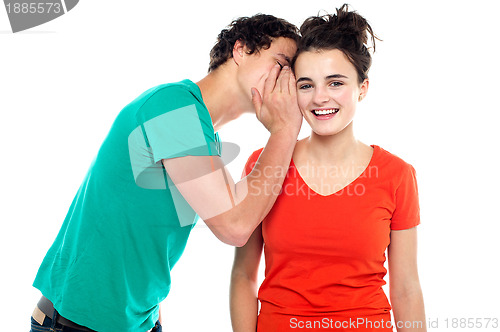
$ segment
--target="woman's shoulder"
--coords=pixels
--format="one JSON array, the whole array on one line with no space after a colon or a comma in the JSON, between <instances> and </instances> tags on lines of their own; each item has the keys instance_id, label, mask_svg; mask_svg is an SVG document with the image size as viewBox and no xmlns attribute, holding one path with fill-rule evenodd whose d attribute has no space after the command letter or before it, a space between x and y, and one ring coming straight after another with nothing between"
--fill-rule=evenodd
<instances>
[{"instance_id":1,"label":"woman's shoulder","mask_svg":"<svg viewBox=\"0 0 500 332\"><path fill-rule=\"evenodd\" d=\"M260 156L264 148L265 147L261 147L253 152L252 153L248 159L250 161L256 162L257 160Z\"/></svg>"},{"instance_id":2,"label":"woman's shoulder","mask_svg":"<svg viewBox=\"0 0 500 332\"><path fill-rule=\"evenodd\" d=\"M377 167L380 167L380 170L389 175L393 177L397 175L403 175L409 172L415 172L413 166L408 162L401 157L396 153L389 152L389 151L377 145L371 145L374 149L374 154L375 158L374 163Z\"/></svg>"},{"instance_id":3,"label":"woman's shoulder","mask_svg":"<svg viewBox=\"0 0 500 332\"><path fill-rule=\"evenodd\" d=\"M248 175L251 172L260 156L264 148L264 147L261 148L255 151L249 156L245 165L243 173L244 175Z\"/></svg>"}]
</instances>

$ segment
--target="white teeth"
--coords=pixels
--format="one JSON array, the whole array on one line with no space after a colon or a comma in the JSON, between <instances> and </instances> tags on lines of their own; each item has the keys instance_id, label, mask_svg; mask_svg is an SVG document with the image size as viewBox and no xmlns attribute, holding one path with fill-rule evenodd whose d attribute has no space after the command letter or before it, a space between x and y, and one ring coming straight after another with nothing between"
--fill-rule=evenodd
<instances>
[{"instance_id":1,"label":"white teeth","mask_svg":"<svg viewBox=\"0 0 500 332\"><path fill-rule=\"evenodd\" d=\"M330 109L326 110L315 110L313 111L315 115L323 115L330 114L338 112L338 109Z\"/></svg>"}]
</instances>

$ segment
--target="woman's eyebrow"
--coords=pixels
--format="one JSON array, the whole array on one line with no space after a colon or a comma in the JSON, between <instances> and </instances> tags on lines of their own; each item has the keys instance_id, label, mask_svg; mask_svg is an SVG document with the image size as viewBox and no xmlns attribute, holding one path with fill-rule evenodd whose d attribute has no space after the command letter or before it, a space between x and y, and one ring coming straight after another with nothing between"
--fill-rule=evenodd
<instances>
[{"instance_id":1,"label":"woman's eyebrow","mask_svg":"<svg viewBox=\"0 0 500 332\"><path fill-rule=\"evenodd\" d=\"M313 81L308 77L301 77L297 79L296 83L298 83L302 81Z\"/></svg>"},{"instance_id":2,"label":"woman's eyebrow","mask_svg":"<svg viewBox=\"0 0 500 332\"><path fill-rule=\"evenodd\" d=\"M325 77L325 80L333 79L337 79L342 78L348 79L348 77L344 75L340 74L333 74ZM312 79L308 77L301 77L297 79L297 83L301 82L302 81L312 81Z\"/></svg>"},{"instance_id":3,"label":"woman's eyebrow","mask_svg":"<svg viewBox=\"0 0 500 332\"><path fill-rule=\"evenodd\" d=\"M333 75L329 75L325 77L325 80L328 80L334 78L345 78L347 79L348 77L344 75L340 74L331 74Z\"/></svg>"},{"instance_id":4,"label":"woman's eyebrow","mask_svg":"<svg viewBox=\"0 0 500 332\"><path fill-rule=\"evenodd\" d=\"M325 81L329 80L333 78L350 78L346 76L341 74L333 74L325 77ZM313 80L308 77L301 77L297 79L297 83L304 81L311 81Z\"/></svg>"}]
</instances>

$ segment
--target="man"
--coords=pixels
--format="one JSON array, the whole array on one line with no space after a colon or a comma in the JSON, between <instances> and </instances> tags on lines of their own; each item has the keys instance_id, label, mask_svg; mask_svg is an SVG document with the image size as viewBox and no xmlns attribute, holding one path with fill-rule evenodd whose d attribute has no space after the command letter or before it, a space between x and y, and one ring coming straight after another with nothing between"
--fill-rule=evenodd
<instances>
[{"instance_id":1,"label":"man","mask_svg":"<svg viewBox=\"0 0 500 332\"><path fill-rule=\"evenodd\" d=\"M160 332L159 304L168 294L170 287L170 271L182 254L197 214L220 240L231 245L242 246L273 205L283 181L300 128L301 118L295 95L295 79L288 66L296 50L297 30L290 23L272 16L260 14L249 18L239 18L219 35L217 43L211 51L209 74L196 84L189 80L157 86L145 92L124 108L117 117L75 197L57 237L42 263L34 283L43 295L32 316L32 330L40 330L40 325L54 328L63 325L66 331L146 331L152 328ZM221 144L216 133L223 125L244 113L253 111L270 133L270 138L253 172L236 184L232 179L221 160Z\"/></svg>"}]
</instances>

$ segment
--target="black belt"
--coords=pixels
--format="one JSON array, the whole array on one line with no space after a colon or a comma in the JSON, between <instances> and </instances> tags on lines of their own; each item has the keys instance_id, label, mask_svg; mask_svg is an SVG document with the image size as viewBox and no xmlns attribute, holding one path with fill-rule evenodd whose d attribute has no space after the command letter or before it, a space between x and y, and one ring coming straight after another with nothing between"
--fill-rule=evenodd
<instances>
[{"instance_id":1,"label":"black belt","mask_svg":"<svg viewBox=\"0 0 500 332\"><path fill-rule=\"evenodd\" d=\"M40 310L44 314L50 318L52 319L54 316L54 312L55 310L51 301L46 298L43 295L37 305ZM70 327L72 328L82 330L80 331L97 332L84 326L79 325L65 318L58 314L57 317L56 322L64 326Z\"/></svg>"}]
</instances>

